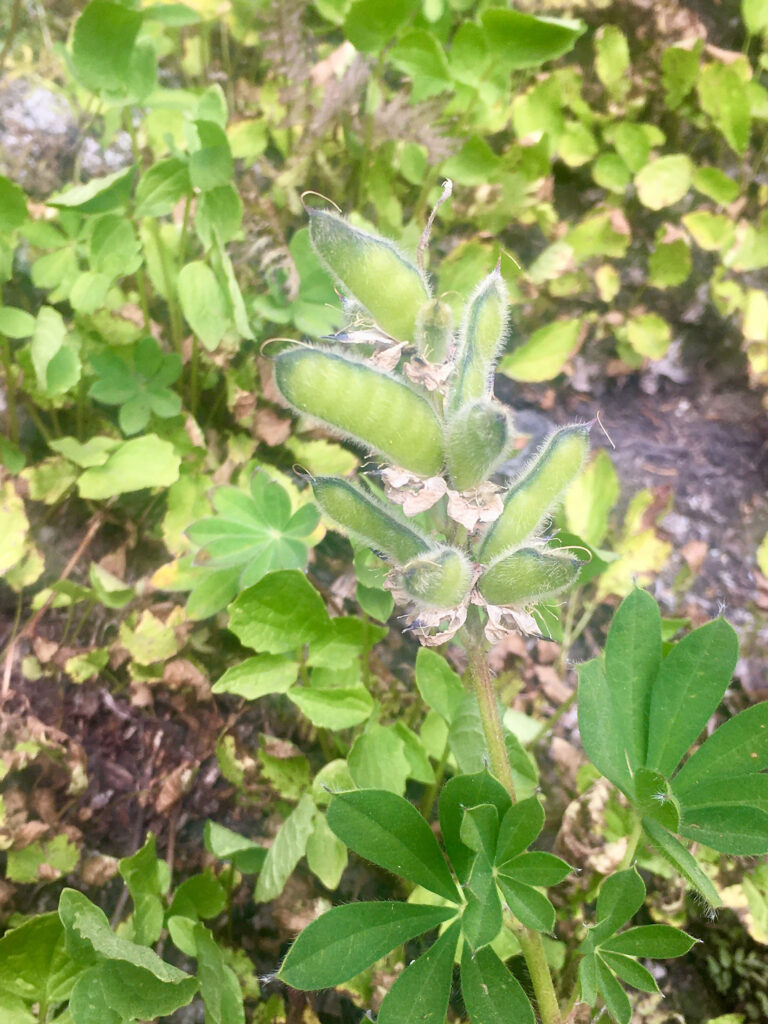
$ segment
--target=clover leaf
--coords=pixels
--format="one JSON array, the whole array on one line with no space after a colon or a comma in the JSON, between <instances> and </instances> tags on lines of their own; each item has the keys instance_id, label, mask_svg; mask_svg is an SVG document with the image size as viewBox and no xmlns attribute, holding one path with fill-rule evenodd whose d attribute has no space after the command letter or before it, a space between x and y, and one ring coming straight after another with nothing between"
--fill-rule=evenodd
<instances>
[{"instance_id":1,"label":"clover leaf","mask_svg":"<svg viewBox=\"0 0 768 1024\"><path fill-rule=\"evenodd\" d=\"M147 336L139 340L133 352L132 366L111 350L92 355L90 362L98 377L89 390L89 396L106 405L120 406L118 417L120 427L126 435L137 434L146 427L152 414L162 419L174 417L181 411L181 399L169 386L177 380L181 372L181 359L177 353L164 353L152 337Z\"/></svg>"},{"instance_id":2,"label":"clover leaf","mask_svg":"<svg viewBox=\"0 0 768 1024\"><path fill-rule=\"evenodd\" d=\"M238 570L238 589L242 590L256 583L269 571L279 569L302 569L306 563L310 536L319 524L319 514L314 504L305 504L293 514L289 496L282 486L257 472L252 479L249 494L233 486L220 487L213 493L212 502L217 515L205 518L191 525L186 532L190 540L200 548L195 559L196 563L217 570Z\"/></svg>"}]
</instances>

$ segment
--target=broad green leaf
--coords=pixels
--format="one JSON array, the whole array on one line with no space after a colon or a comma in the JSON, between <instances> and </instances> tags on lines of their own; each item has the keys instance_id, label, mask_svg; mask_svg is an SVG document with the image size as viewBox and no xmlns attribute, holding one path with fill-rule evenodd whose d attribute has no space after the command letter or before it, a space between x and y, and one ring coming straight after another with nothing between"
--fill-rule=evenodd
<instances>
[{"instance_id":1,"label":"broad green leaf","mask_svg":"<svg viewBox=\"0 0 768 1024\"><path fill-rule=\"evenodd\" d=\"M487 946L495 940L501 930L503 920L501 903L496 886L493 867L487 857L481 852L476 856L464 891L467 902L462 914L462 931L466 941L473 950Z\"/></svg>"},{"instance_id":2,"label":"broad green leaf","mask_svg":"<svg viewBox=\"0 0 768 1024\"><path fill-rule=\"evenodd\" d=\"M403 744L403 752L409 764L409 777L428 785L435 782L435 773L429 759L429 754L424 743L421 738L400 720L394 724L396 734Z\"/></svg>"},{"instance_id":3,"label":"broad green leaf","mask_svg":"<svg viewBox=\"0 0 768 1024\"><path fill-rule=\"evenodd\" d=\"M140 12L106 0L91 0L75 24L72 48L72 59L78 78L88 88L94 91L106 90L115 91L127 83L133 49L143 18Z\"/></svg>"},{"instance_id":4,"label":"broad green leaf","mask_svg":"<svg viewBox=\"0 0 768 1024\"><path fill-rule=\"evenodd\" d=\"M584 955L579 963L578 974L579 972L580 994L581 1001L593 1006L597 999L597 987L598 983L597 968L597 958L593 952L589 952Z\"/></svg>"},{"instance_id":5,"label":"broad green leaf","mask_svg":"<svg viewBox=\"0 0 768 1024\"><path fill-rule=\"evenodd\" d=\"M200 992L204 1003L206 1024L245 1024L245 1014L241 989L236 975L226 963L222 952L208 929L200 923L194 927L197 961L197 975L200 985Z\"/></svg>"},{"instance_id":6,"label":"broad green leaf","mask_svg":"<svg viewBox=\"0 0 768 1024\"><path fill-rule=\"evenodd\" d=\"M11 232L24 223L28 215L25 195L22 189L7 177L0 174L0 232Z\"/></svg>"},{"instance_id":7,"label":"broad green leaf","mask_svg":"<svg viewBox=\"0 0 768 1024\"><path fill-rule=\"evenodd\" d=\"M667 353L672 337L671 327L663 318L653 313L649 313L631 317L627 320L625 328L626 339L632 347L639 355L653 359L660 359Z\"/></svg>"},{"instance_id":8,"label":"broad green leaf","mask_svg":"<svg viewBox=\"0 0 768 1024\"><path fill-rule=\"evenodd\" d=\"M194 620L201 620L210 617L225 608L238 592L239 586L240 568L200 572L201 577L193 585L185 608L188 618Z\"/></svg>"},{"instance_id":9,"label":"broad green leaf","mask_svg":"<svg viewBox=\"0 0 768 1024\"><path fill-rule=\"evenodd\" d=\"M595 35L595 70L600 80L608 91L619 98L623 97L629 88L630 53L626 37L619 27L613 25L605 25L600 27Z\"/></svg>"},{"instance_id":10,"label":"broad green leaf","mask_svg":"<svg viewBox=\"0 0 768 1024\"><path fill-rule=\"evenodd\" d=\"M324 635L320 641L312 644L306 664L313 667L338 668L352 664L357 664L365 649L369 649L387 636L388 630L352 616L339 616L331 620L332 629Z\"/></svg>"},{"instance_id":11,"label":"broad green leaf","mask_svg":"<svg viewBox=\"0 0 768 1024\"><path fill-rule=\"evenodd\" d=\"M416 29L403 35L389 53L389 59L394 66L411 78L411 102L420 102L449 88L451 84L445 53L434 35L423 29Z\"/></svg>"},{"instance_id":12,"label":"broad green leaf","mask_svg":"<svg viewBox=\"0 0 768 1024\"><path fill-rule=\"evenodd\" d=\"M647 766L669 777L698 736L717 707L731 679L738 656L738 641L733 629L724 619L718 619L699 628L681 640L665 658L651 698Z\"/></svg>"},{"instance_id":13,"label":"broad green leaf","mask_svg":"<svg viewBox=\"0 0 768 1024\"><path fill-rule=\"evenodd\" d=\"M385 789L397 794L403 794L410 771L410 764L406 755L403 742L393 728L374 724L353 743L347 761L350 773L356 785L362 789Z\"/></svg>"},{"instance_id":14,"label":"broad green leaf","mask_svg":"<svg viewBox=\"0 0 768 1024\"><path fill-rule=\"evenodd\" d=\"M708 845L722 852L747 856L755 856L768 853L768 775L761 773L726 779L716 779L691 788L682 804L680 834Z\"/></svg>"},{"instance_id":15,"label":"broad green leaf","mask_svg":"<svg viewBox=\"0 0 768 1024\"><path fill-rule=\"evenodd\" d=\"M57 912L51 912L33 917L17 927L8 930L0 940L0 992L18 997L27 1002L48 1005L66 1000L70 994L76 978L82 971L82 965L72 960L65 950L65 934Z\"/></svg>"},{"instance_id":16,"label":"broad green leaf","mask_svg":"<svg viewBox=\"0 0 768 1024\"><path fill-rule=\"evenodd\" d=\"M631 766L637 768L645 764L648 741L648 731L652 690L661 666L662 655L661 640L661 615L655 600L646 591L636 588L622 602L612 620L605 647L605 675L612 699L616 717L621 724L625 744Z\"/></svg>"},{"instance_id":17,"label":"broad green leaf","mask_svg":"<svg viewBox=\"0 0 768 1024\"><path fill-rule=\"evenodd\" d=\"M487 181L498 169L499 157L491 148L486 140L477 135L471 135L463 144L460 150L448 158L442 165L442 173L448 176L459 184L469 186L478 185Z\"/></svg>"},{"instance_id":18,"label":"broad green leaf","mask_svg":"<svg viewBox=\"0 0 768 1024\"><path fill-rule=\"evenodd\" d=\"M295 808L284 822L269 849L257 882L254 897L258 902L268 902L278 896L282 891L288 878L305 852L307 840L312 833L314 825L314 802L309 794L304 794Z\"/></svg>"},{"instance_id":19,"label":"broad green leaf","mask_svg":"<svg viewBox=\"0 0 768 1024\"><path fill-rule=\"evenodd\" d=\"M699 101L704 112L709 115L717 129L721 132L732 149L739 155L744 153L749 143L750 131L750 105L746 85L736 69L718 61L707 65L701 69L697 85Z\"/></svg>"},{"instance_id":20,"label":"broad green leaf","mask_svg":"<svg viewBox=\"0 0 768 1024\"><path fill-rule=\"evenodd\" d=\"M671 864L687 883L695 889L710 907L717 908L723 904L709 877L700 868L697 861L679 841L654 820L643 818L643 828L652 844L666 861Z\"/></svg>"},{"instance_id":21,"label":"broad green leaf","mask_svg":"<svg viewBox=\"0 0 768 1024\"><path fill-rule=\"evenodd\" d=\"M496 864L502 866L518 857L532 843L542 830L545 818L543 807L535 796L516 803L507 809L502 818L497 841Z\"/></svg>"},{"instance_id":22,"label":"broad green leaf","mask_svg":"<svg viewBox=\"0 0 768 1024\"><path fill-rule=\"evenodd\" d=\"M631 956L647 958L673 958L683 955L689 951L697 940L678 929L663 923L632 928L602 943L599 949Z\"/></svg>"},{"instance_id":23,"label":"broad green leaf","mask_svg":"<svg viewBox=\"0 0 768 1024\"><path fill-rule=\"evenodd\" d=\"M626 793L632 793L632 782L627 761L626 746L620 719L614 707L613 698L602 661L594 659L579 666L578 709L579 732L585 752L598 771Z\"/></svg>"},{"instance_id":24,"label":"broad green leaf","mask_svg":"<svg viewBox=\"0 0 768 1024\"><path fill-rule=\"evenodd\" d=\"M339 840L329 828L325 814L319 812L315 815L313 832L307 840L306 855L309 868L328 890L332 891L337 888L348 862L347 850L343 842Z\"/></svg>"},{"instance_id":25,"label":"broad green leaf","mask_svg":"<svg viewBox=\"0 0 768 1024\"><path fill-rule=\"evenodd\" d=\"M266 856L267 850L246 837L212 821L207 821L204 830L204 840L206 849L216 857L226 860L231 860L237 869L246 874L255 873L261 869Z\"/></svg>"},{"instance_id":26,"label":"broad green leaf","mask_svg":"<svg viewBox=\"0 0 768 1024\"><path fill-rule=\"evenodd\" d=\"M233 161L225 131L216 122L202 119L194 122L200 147L189 155L189 174L191 183L194 187L204 191L228 184L233 174Z\"/></svg>"},{"instance_id":27,"label":"broad green leaf","mask_svg":"<svg viewBox=\"0 0 768 1024\"><path fill-rule=\"evenodd\" d=\"M224 887L210 870L189 876L176 888L171 904L168 910L168 916L181 915L189 918L202 920L215 917L225 909L227 904L227 894Z\"/></svg>"},{"instance_id":28,"label":"broad green leaf","mask_svg":"<svg viewBox=\"0 0 768 1024\"><path fill-rule=\"evenodd\" d=\"M605 964L598 957L597 962L597 969L599 989L610 1014L618 1024L630 1024L632 1013L630 1001L620 984Z\"/></svg>"},{"instance_id":29,"label":"broad green leaf","mask_svg":"<svg viewBox=\"0 0 768 1024\"><path fill-rule=\"evenodd\" d=\"M304 687L294 687L288 691L288 697L311 722L318 727L336 731L346 729L365 721L369 718L374 708L374 702L366 687L361 684L349 687L336 687L326 688L314 686Z\"/></svg>"},{"instance_id":30,"label":"broad green leaf","mask_svg":"<svg viewBox=\"0 0 768 1024\"><path fill-rule=\"evenodd\" d=\"M142 262L137 235L131 221L117 214L105 214L98 219L94 227L90 242L90 264L92 270L104 275L110 280L132 274L140 267Z\"/></svg>"},{"instance_id":31,"label":"broad green leaf","mask_svg":"<svg viewBox=\"0 0 768 1024\"><path fill-rule=\"evenodd\" d=\"M164 906L160 898L167 890L169 882L169 875L166 863L157 857L155 839L154 835L150 835L142 848L130 857L121 859L119 866L120 873L127 885L134 904L134 912L132 918L132 940L142 946L150 946L156 942L162 930L164 917Z\"/></svg>"},{"instance_id":32,"label":"broad green leaf","mask_svg":"<svg viewBox=\"0 0 768 1024\"><path fill-rule=\"evenodd\" d=\"M129 199L135 169L132 166L105 176L93 178L85 184L73 186L47 199L45 205L68 209L75 209L82 213L88 214L105 213L123 207Z\"/></svg>"},{"instance_id":33,"label":"broad green leaf","mask_svg":"<svg viewBox=\"0 0 768 1024\"><path fill-rule=\"evenodd\" d=\"M741 5L741 9L742 17L749 35L757 35L768 30L768 6L764 0L742 0Z\"/></svg>"},{"instance_id":34,"label":"broad green leaf","mask_svg":"<svg viewBox=\"0 0 768 1024\"><path fill-rule=\"evenodd\" d=\"M509 69L532 68L557 58L570 51L585 30L585 26L581 21L552 18L538 18L533 15L514 10L493 8L483 14L482 21L489 49L496 61Z\"/></svg>"},{"instance_id":35,"label":"broad green leaf","mask_svg":"<svg viewBox=\"0 0 768 1024\"><path fill-rule=\"evenodd\" d=\"M596 919L601 931L607 936L612 934L632 917L642 905L645 897L645 886L636 869L632 868L612 875L604 880L599 891L596 910ZM606 930L609 925L611 930Z\"/></svg>"},{"instance_id":36,"label":"broad green leaf","mask_svg":"<svg viewBox=\"0 0 768 1024\"><path fill-rule=\"evenodd\" d=\"M298 678L299 663L285 655L262 654L249 658L227 670L212 687L213 693L233 693L251 701L272 693L285 693Z\"/></svg>"},{"instance_id":37,"label":"broad green leaf","mask_svg":"<svg viewBox=\"0 0 768 1024\"><path fill-rule=\"evenodd\" d=\"M339 985L358 974L397 946L452 919L456 914L456 908L434 907L394 902L348 904L334 908L310 924L299 936L289 952L279 973L280 979L292 987L302 990L314 990Z\"/></svg>"},{"instance_id":38,"label":"broad green leaf","mask_svg":"<svg viewBox=\"0 0 768 1024\"><path fill-rule=\"evenodd\" d=\"M591 171L593 179L599 186L619 195L623 195L631 180L631 174L625 163L618 154L608 152L600 155L592 166Z\"/></svg>"},{"instance_id":39,"label":"broad green leaf","mask_svg":"<svg viewBox=\"0 0 768 1024\"><path fill-rule=\"evenodd\" d=\"M686 240L680 237L675 238L668 243L663 240L666 235L666 225L657 232L655 249L648 256L649 282L654 286L660 288L675 287L683 283L689 277L692 267L692 260L690 248Z\"/></svg>"},{"instance_id":40,"label":"broad green leaf","mask_svg":"<svg viewBox=\"0 0 768 1024\"><path fill-rule=\"evenodd\" d=\"M671 792L668 781L660 774L644 768L640 768L635 771L634 778L634 801L636 806L642 813L655 820L673 832L677 832L679 828L680 814L679 802Z\"/></svg>"},{"instance_id":41,"label":"broad green leaf","mask_svg":"<svg viewBox=\"0 0 768 1024\"><path fill-rule=\"evenodd\" d=\"M677 109L693 87L697 79L699 72L701 53L701 45L696 45L690 49L678 46L669 47L663 54L661 60L662 80L666 94L665 98L667 106L673 110Z\"/></svg>"},{"instance_id":42,"label":"broad green leaf","mask_svg":"<svg viewBox=\"0 0 768 1024\"><path fill-rule=\"evenodd\" d=\"M105 463L85 470L78 480L78 492L83 499L99 500L146 488L167 487L178 479L181 459L170 442L161 439L156 435L151 433L141 437L128 440L119 445L108 457Z\"/></svg>"},{"instance_id":43,"label":"broad green leaf","mask_svg":"<svg viewBox=\"0 0 768 1024\"><path fill-rule=\"evenodd\" d=\"M631 957L606 951L606 946L601 946L599 956L613 973L622 981L644 992L655 993L660 990L652 974L644 967Z\"/></svg>"},{"instance_id":44,"label":"broad green leaf","mask_svg":"<svg viewBox=\"0 0 768 1024\"><path fill-rule=\"evenodd\" d=\"M32 315L21 309L9 306L0 306L0 335L15 339L28 337L32 335L35 329L36 321Z\"/></svg>"},{"instance_id":45,"label":"broad green leaf","mask_svg":"<svg viewBox=\"0 0 768 1024\"><path fill-rule=\"evenodd\" d=\"M454 959L462 924L456 920L428 950L408 966L396 980L382 1003L377 1018L378 1024L444 1024L451 992Z\"/></svg>"},{"instance_id":46,"label":"broad green leaf","mask_svg":"<svg viewBox=\"0 0 768 1024\"><path fill-rule=\"evenodd\" d=\"M230 620L229 628L243 644L257 651L278 654L297 649L304 644L319 640L330 627L330 621L321 597L299 570L284 570L270 573L257 583L240 594L229 607Z\"/></svg>"},{"instance_id":47,"label":"broad green leaf","mask_svg":"<svg viewBox=\"0 0 768 1024\"><path fill-rule=\"evenodd\" d=\"M243 211L242 201L234 185L228 183L208 190L202 193L199 199L195 215L195 229L206 250L214 244L217 237L223 243L229 242L236 236L242 225Z\"/></svg>"},{"instance_id":48,"label":"broad green leaf","mask_svg":"<svg viewBox=\"0 0 768 1024\"><path fill-rule=\"evenodd\" d=\"M619 156L630 171L637 174L647 163L650 152L650 144L642 126L628 121L622 121L613 128L606 130L606 137L615 147Z\"/></svg>"},{"instance_id":49,"label":"broad green leaf","mask_svg":"<svg viewBox=\"0 0 768 1024\"><path fill-rule=\"evenodd\" d=\"M198 988L198 980L178 970L179 978L173 981L159 977L157 973L126 959L108 959L79 977L71 996L70 1007L75 1024L86 1021L90 1024L101 1024L108 1019L103 1013L104 1001L109 1010L118 1013L120 1021L169 1015L192 1000ZM95 997L97 1002L96 1013L91 1016L91 1000ZM151 952L139 946L134 948ZM158 963L165 963L157 957Z\"/></svg>"},{"instance_id":50,"label":"broad green leaf","mask_svg":"<svg viewBox=\"0 0 768 1024\"><path fill-rule=\"evenodd\" d=\"M517 881L532 886L550 887L561 883L573 869L565 861L553 854L541 851L530 851L519 855L513 859L504 862L503 871Z\"/></svg>"},{"instance_id":51,"label":"broad green leaf","mask_svg":"<svg viewBox=\"0 0 768 1024\"><path fill-rule=\"evenodd\" d=\"M208 351L215 351L228 328L229 315L225 296L214 273L205 262L197 260L183 266L178 276L178 292L180 304L185 318Z\"/></svg>"},{"instance_id":52,"label":"broad green leaf","mask_svg":"<svg viewBox=\"0 0 768 1024\"><path fill-rule=\"evenodd\" d=\"M712 199L720 205L724 205L732 202L738 197L740 190L738 183L728 176L719 167L701 166L695 170L692 182L694 188L698 191Z\"/></svg>"},{"instance_id":53,"label":"broad green leaf","mask_svg":"<svg viewBox=\"0 0 768 1024\"><path fill-rule=\"evenodd\" d=\"M681 219L684 225L699 246L706 251L722 251L731 245L735 232L735 223L727 214L715 214L705 210L698 210L686 215Z\"/></svg>"},{"instance_id":54,"label":"broad green leaf","mask_svg":"<svg viewBox=\"0 0 768 1024\"><path fill-rule=\"evenodd\" d=\"M593 547L601 544L608 529L609 514L619 497L619 481L611 459L605 451L601 450L571 485L565 495L564 510L568 529Z\"/></svg>"},{"instance_id":55,"label":"broad green leaf","mask_svg":"<svg viewBox=\"0 0 768 1024\"><path fill-rule=\"evenodd\" d=\"M462 994L467 1012L472 1024L510 1024L511 1020L517 1024L534 1024L535 1020L533 1010L524 990L495 953L488 947L474 952L465 944L461 965L461 980Z\"/></svg>"},{"instance_id":56,"label":"broad green leaf","mask_svg":"<svg viewBox=\"0 0 768 1024\"><path fill-rule=\"evenodd\" d=\"M516 918L528 928L549 934L553 931L555 922L555 909L547 897L531 886L520 882L503 872L499 872L497 880L507 905Z\"/></svg>"},{"instance_id":57,"label":"broad green leaf","mask_svg":"<svg viewBox=\"0 0 768 1024\"><path fill-rule=\"evenodd\" d=\"M706 782L761 771L768 767L768 702L763 702L741 712L718 728L687 761L674 778L673 787L676 794L684 802L689 791Z\"/></svg>"},{"instance_id":58,"label":"broad green leaf","mask_svg":"<svg viewBox=\"0 0 768 1024\"><path fill-rule=\"evenodd\" d=\"M554 322L533 332L528 340L502 359L499 368L500 372L515 380L530 382L539 382L552 379L562 371L569 358L579 349L582 339L582 321L579 317Z\"/></svg>"},{"instance_id":59,"label":"broad green leaf","mask_svg":"<svg viewBox=\"0 0 768 1024\"><path fill-rule=\"evenodd\" d=\"M154 163L140 178L137 186L135 200L136 204L135 216L139 218L148 217L154 218L170 214L180 199L192 193L187 161L176 156Z\"/></svg>"},{"instance_id":60,"label":"broad green leaf","mask_svg":"<svg viewBox=\"0 0 768 1024\"><path fill-rule=\"evenodd\" d=\"M384 5L377 0L354 0L344 22L344 35L357 50L365 53L380 52L391 39L416 5L410 0L390 0Z\"/></svg>"},{"instance_id":61,"label":"broad green leaf","mask_svg":"<svg viewBox=\"0 0 768 1024\"><path fill-rule=\"evenodd\" d=\"M677 203L685 196L691 184L693 169L692 161L687 155L677 154L659 157L641 169L635 178L635 184L641 204L652 210L657 211Z\"/></svg>"},{"instance_id":62,"label":"broad green leaf","mask_svg":"<svg viewBox=\"0 0 768 1024\"><path fill-rule=\"evenodd\" d=\"M120 441L114 438L103 436L96 436L89 439L86 443L82 444L72 437L67 436L51 440L50 447L81 468L86 468L103 465L114 450L120 446Z\"/></svg>"},{"instance_id":63,"label":"broad green leaf","mask_svg":"<svg viewBox=\"0 0 768 1024\"><path fill-rule=\"evenodd\" d=\"M443 656L435 651L421 646L416 656L415 677L417 687L426 704L435 710L450 724L465 695L465 691L460 679Z\"/></svg>"},{"instance_id":64,"label":"broad green leaf","mask_svg":"<svg viewBox=\"0 0 768 1024\"><path fill-rule=\"evenodd\" d=\"M79 381L81 373L80 359L75 350L67 342L68 331L61 314L51 306L43 306L39 311L30 345L30 353L39 388L47 395L57 395L64 394Z\"/></svg>"}]
</instances>

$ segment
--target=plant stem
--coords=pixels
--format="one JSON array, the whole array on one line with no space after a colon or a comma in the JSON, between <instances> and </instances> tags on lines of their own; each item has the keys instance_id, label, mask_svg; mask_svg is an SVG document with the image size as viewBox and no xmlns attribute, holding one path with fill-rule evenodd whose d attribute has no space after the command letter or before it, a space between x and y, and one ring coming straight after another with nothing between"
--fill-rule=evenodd
<instances>
[{"instance_id":1,"label":"plant stem","mask_svg":"<svg viewBox=\"0 0 768 1024\"><path fill-rule=\"evenodd\" d=\"M513 802L516 800L515 787L504 739L502 724L499 716L497 702L486 651L477 637L470 637L470 643L468 647L470 676L477 699L490 760L492 772L509 793Z\"/></svg>"},{"instance_id":2,"label":"plant stem","mask_svg":"<svg viewBox=\"0 0 768 1024\"><path fill-rule=\"evenodd\" d=\"M504 740L503 729L481 629L478 622L468 622L467 627L469 666L469 674L476 694L493 773L506 789L514 803L516 799L514 782ZM542 1024L561 1024L562 1020L555 990L540 933L528 929L521 924L515 924L514 929L519 941L531 978Z\"/></svg>"},{"instance_id":3,"label":"plant stem","mask_svg":"<svg viewBox=\"0 0 768 1024\"><path fill-rule=\"evenodd\" d=\"M551 976L541 935L520 925L516 932L531 978L542 1024L561 1024L561 1013Z\"/></svg>"},{"instance_id":4,"label":"plant stem","mask_svg":"<svg viewBox=\"0 0 768 1024\"><path fill-rule=\"evenodd\" d=\"M638 844L642 834L642 818L638 815L635 819L632 831L629 836L627 848L621 862L617 868L617 872L625 870L631 866L635 856Z\"/></svg>"},{"instance_id":5,"label":"plant stem","mask_svg":"<svg viewBox=\"0 0 768 1024\"><path fill-rule=\"evenodd\" d=\"M5 375L8 422L10 438L14 444L18 444L19 436L19 430L15 383L13 377L12 357L9 340L0 334L0 357Z\"/></svg>"}]
</instances>

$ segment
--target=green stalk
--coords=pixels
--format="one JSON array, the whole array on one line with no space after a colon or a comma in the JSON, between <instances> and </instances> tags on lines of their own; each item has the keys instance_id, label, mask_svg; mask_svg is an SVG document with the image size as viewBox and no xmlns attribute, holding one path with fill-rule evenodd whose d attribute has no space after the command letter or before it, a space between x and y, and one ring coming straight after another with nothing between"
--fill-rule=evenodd
<instances>
[{"instance_id":1,"label":"green stalk","mask_svg":"<svg viewBox=\"0 0 768 1024\"><path fill-rule=\"evenodd\" d=\"M504 740L503 729L487 656L487 651L479 619L474 617L468 623L466 629L468 640L469 674L477 699L493 774L506 788L514 803L516 799L515 787ZM514 930L519 940L532 982L542 1024L562 1024L561 1014L541 935L537 932L528 929L521 924L516 924Z\"/></svg>"},{"instance_id":2,"label":"green stalk","mask_svg":"<svg viewBox=\"0 0 768 1024\"><path fill-rule=\"evenodd\" d=\"M15 384L13 377L12 358L9 340L4 336L0 334L0 356L5 376L9 432L11 441L18 445L19 435L19 428Z\"/></svg>"},{"instance_id":3,"label":"green stalk","mask_svg":"<svg viewBox=\"0 0 768 1024\"><path fill-rule=\"evenodd\" d=\"M628 838L628 843L627 848L621 862L616 870L619 872L628 869L633 863L642 833L642 819L639 814L635 818L632 830Z\"/></svg>"}]
</instances>

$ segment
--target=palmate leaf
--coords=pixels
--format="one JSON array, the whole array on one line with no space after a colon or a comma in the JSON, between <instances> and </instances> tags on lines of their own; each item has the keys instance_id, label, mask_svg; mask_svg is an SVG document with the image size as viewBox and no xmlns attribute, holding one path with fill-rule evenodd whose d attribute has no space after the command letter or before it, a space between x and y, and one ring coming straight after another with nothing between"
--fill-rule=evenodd
<instances>
[{"instance_id":1,"label":"palmate leaf","mask_svg":"<svg viewBox=\"0 0 768 1024\"><path fill-rule=\"evenodd\" d=\"M107 350L91 356L91 364L98 376L89 389L89 396L106 405L121 407L118 416L121 428L126 435L138 433L146 427L152 413L160 418L171 418L181 411L181 400L178 394L169 388L181 374L181 360L177 353L163 353L153 337L143 337L136 345L130 366L113 351Z\"/></svg>"},{"instance_id":2,"label":"palmate leaf","mask_svg":"<svg viewBox=\"0 0 768 1024\"><path fill-rule=\"evenodd\" d=\"M239 584L241 588L253 585L272 569L302 569L306 562L309 540L319 521L319 515L314 505L306 504L292 514L290 498L282 486L263 474L255 474L252 480L249 494L235 487L222 487L213 492L212 503L217 515L199 520L187 529L187 537L200 547L195 560L211 569L240 569Z\"/></svg>"}]
</instances>

